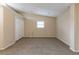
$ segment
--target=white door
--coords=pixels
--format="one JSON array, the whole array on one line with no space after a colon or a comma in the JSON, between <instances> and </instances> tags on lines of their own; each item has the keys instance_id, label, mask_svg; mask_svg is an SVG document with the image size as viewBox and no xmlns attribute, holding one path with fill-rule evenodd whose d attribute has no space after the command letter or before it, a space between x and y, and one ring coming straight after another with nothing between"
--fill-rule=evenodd
<instances>
[{"instance_id":1,"label":"white door","mask_svg":"<svg viewBox=\"0 0 79 59\"><path fill-rule=\"evenodd\" d=\"M15 31L15 33L16 37L15 35L16 38L14 39L18 40L23 37L24 37L24 20L22 18L18 17L16 17L15 22L15 28L16 26Z\"/></svg>"}]
</instances>

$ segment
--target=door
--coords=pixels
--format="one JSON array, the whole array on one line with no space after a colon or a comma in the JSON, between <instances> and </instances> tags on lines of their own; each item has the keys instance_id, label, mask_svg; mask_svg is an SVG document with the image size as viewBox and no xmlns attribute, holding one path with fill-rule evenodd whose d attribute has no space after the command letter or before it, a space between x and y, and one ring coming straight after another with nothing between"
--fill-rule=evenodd
<instances>
[{"instance_id":1,"label":"door","mask_svg":"<svg viewBox=\"0 0 79 59\"><path fill-rule=\"evenodd\" d=\"M15 20L15 33L16 37L15 35L16 38L14 39L18 40L23 37L24 37L24 20L20 17L16 17Z\"/></svg>"}]
</instances>

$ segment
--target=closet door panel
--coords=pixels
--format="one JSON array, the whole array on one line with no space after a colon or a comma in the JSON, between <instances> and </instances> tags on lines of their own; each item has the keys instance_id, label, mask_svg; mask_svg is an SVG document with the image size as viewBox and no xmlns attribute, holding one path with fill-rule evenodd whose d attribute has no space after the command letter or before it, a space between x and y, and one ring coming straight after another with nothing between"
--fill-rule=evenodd
<instances>
[{"instance_id":1,"label":"closet door panel","mask_svg":"<svg viewBox=\"0 0 79 59\"><path fill-rule=\"evenodd\" d=\"M16 36L16 40L18 40L23 37L24 37L24 20L22 18L18 17L16 19L15 25L16 23L16 32L15 30Z\"/></svg>"}]
</instances>

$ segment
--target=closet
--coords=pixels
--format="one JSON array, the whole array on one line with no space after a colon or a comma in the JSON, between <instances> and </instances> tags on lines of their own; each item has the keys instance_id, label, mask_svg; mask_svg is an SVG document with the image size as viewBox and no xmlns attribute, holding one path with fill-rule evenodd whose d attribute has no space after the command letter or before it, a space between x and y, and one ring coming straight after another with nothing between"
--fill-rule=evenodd
<instances>
[{"instance_id":1,"label":"closet","mask_svg":"<svg viewBox=\"0 0 79 59\"><path fill-rule=\"evenodd\" d=\"M0 4L0 50L2 50L10 46L16 42L18 40L23 37L24 37L24 20L22 16L23 15L21 15L17 13L9 7L7 6L1 6Z\"/></svg>"},{"instance_id":2,"label":"closet","mask_svg":"<svg viewBox=\"0 0 79 59\"><path fill-rule=\"evenodd\" d=\"M23 36L24 38L24 21L23 17L19 14L16 14L15 19L15 39L18 40L22 38Z\"/></svg>"}]
</instances>

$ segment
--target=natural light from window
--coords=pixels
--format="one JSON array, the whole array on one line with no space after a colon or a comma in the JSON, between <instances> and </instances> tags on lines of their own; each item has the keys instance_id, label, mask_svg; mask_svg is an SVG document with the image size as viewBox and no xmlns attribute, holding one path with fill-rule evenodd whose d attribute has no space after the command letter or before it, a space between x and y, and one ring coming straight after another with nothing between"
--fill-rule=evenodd
<instances>
[{"instance_id":1,"label":"natural light from window","mask_svg":"<svg viewBox=\"0 0 79 59\"><path fill-rule=\"evenodd\" d=\"M44 21L37 21L37 28L44 28Z\"/></svg>"}]
</instances>

